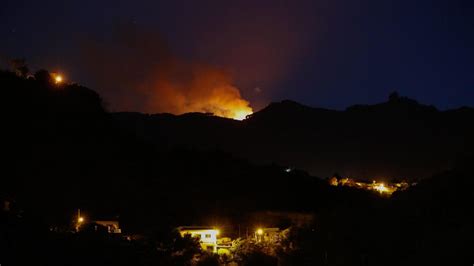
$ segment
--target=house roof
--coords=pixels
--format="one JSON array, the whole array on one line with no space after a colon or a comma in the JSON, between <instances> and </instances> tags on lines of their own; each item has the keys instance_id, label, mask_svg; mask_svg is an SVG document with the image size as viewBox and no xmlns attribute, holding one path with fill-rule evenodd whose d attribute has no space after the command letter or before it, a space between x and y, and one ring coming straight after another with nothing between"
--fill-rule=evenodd
<instances>
[{"instance_id":1,"label":"house roof","mask_svg":"<svg viewBox=\"0 0 474 266\"><path fill-rule=\"evenodd\" d=\"M217 230L217 228L210 226L181 226L177 228L180 231L185 231L204 230Z\"/></svg>"}]
</instances>

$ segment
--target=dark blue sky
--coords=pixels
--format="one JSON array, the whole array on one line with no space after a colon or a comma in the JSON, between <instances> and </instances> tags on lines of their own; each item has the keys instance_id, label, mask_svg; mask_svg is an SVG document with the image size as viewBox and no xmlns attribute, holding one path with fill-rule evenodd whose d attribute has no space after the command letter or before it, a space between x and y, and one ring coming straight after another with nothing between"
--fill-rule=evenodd
<instances>
[{"instance_id":1,"label":"dark blue sky","mask_svg":"<svg viewBox=\"0 0 474 266\"><path fill-rule=\"evenodd\" d=\"M466 105L474 107L474 1L405 1L376 0L248 1L122 1L17 1L5 0L0 5L0 54L1 58L25 57L33 69L41 67L64 72L69 79L98 90L115 109L121 109L114 101L114 90L96 80L89 71L91 62L83 63L84 45L90 40L101 40L110 47L110 35L118 25L131 24L156 42L155 38L164 39L175 57L192 62L208 64L231 73L235 84L256 110L272 101L291 99L313 106L341 109L356 103L374 103L384 101L390 92L396 90L401 94L444 109ZM148 58L135 56L136 51L125 49L119 52L125 58ZM131 71L129 75L139 75L140 71ZM142 36L143 43L148 40Z\"/></svg>"}]
</instances>

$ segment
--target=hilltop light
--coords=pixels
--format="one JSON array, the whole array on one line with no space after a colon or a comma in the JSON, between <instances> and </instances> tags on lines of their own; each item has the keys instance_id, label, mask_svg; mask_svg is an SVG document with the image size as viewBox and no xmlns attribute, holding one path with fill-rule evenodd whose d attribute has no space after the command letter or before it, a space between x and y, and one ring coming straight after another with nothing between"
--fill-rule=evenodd
<instances>
[{"instance_id":1,"label":"hilltop light","mask_svg":"<svg viewBox=\"0 0 474 266\"><path fill-rule=\"evenodd\" d=\"M52 73L53 78L54 82L54 83L59 84L60 84L64 81L64 77L61 75L56 73Z\"/></svg>"}]
</instances>

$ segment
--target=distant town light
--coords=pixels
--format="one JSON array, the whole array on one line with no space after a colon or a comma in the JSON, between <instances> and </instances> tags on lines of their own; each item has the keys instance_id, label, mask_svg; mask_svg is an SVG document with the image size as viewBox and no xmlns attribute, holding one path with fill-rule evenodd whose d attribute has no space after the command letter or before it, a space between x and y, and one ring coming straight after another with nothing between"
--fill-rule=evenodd
<instances>
[{"instance_id":1,"label":"distant town light","mask_svg":"<svg viewBox=\"0 0 474 266\"><path fill-rule=\"evenodd\" d=\"M398 183L385 183L374 180L370 183L361 181L357 182L357 181L351 178L342 178L338 179L337 177L333 177L328 180L329 184L333 186L345 186L368 190L377 192L381 195L386 196L390 196L396 191L402 191L407 189L411 186L415 186L417 183L412 183L410 184L405 181Z\"/></svg>"},{"instance_id":2,"label":"distant town light","mask_svg":"<svg viewBox=\"0 0 474 266\"><path fill-rule=\"evenodd\" d=\"M374 189L381 193L388 193L388 189L385 185L384 183L381 183L379 184L375 186L374 185Z\"/></svg>"}]
</instances>

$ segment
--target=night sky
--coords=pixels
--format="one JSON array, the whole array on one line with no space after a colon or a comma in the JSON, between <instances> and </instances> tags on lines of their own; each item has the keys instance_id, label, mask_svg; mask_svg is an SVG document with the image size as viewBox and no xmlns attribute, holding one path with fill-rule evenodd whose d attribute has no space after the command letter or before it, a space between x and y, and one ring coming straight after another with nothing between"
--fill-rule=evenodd
<instances>
[{"instance_id":1,"label":"night sky","mask_svg":"<svg viewBox=\"0 0 474 266\"><path fill-rule=\"evenodd\" d=\"M151 98L158 102L163 101L165 92L160 92L158 97L140 91L160 77L172 82L176 79L186 79L189 73L201 73L210 79L216 77L235 86L256 111L270 102L291 99L311 106L340 109L356 103L369 104L385 101L391 91L396 90L402 95L445 109L474 105L474 1L429 1L377 0L247 1L117 1L36 1L3 0L0 5L0 56L4 64L10 58L25 58L33 71L42 68L64 73L68 80L82 84L98 91L105 99L111 110L179 112L163 103L144 109L140 108L142 101ZM173 73L163 74L172 65ZM180 86L187 86L187 81L179 81ZM205 79L198 84L207 84Z\"/></svg>"}]
</instances>

